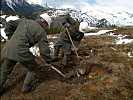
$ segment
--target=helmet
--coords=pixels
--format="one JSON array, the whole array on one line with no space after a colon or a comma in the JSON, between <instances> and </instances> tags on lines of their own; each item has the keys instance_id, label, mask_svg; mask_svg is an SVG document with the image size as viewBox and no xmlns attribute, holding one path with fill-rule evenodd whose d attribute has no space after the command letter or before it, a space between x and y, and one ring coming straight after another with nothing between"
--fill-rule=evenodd
<instances>
[{"instance_id":1,"label":"helmet","mask_svg":"<svg viewBox=\"0 0 133 100\"><path fill-rule=\"evenodd\" d=\"M86 22L81 22L79 26L79 31L81 32L85 32L86 29L88 29L88 23Z\"/></svg>"},{"instance_id":2,"label":"helmet","mask_svg":"<svg viewBox=\"0 0 133 100\"><path fill-rule=\"evenodd\" d=\"M44 19L48 24L50 27L51 21L52 23L50 16L46 13L44 13L39 16Z\"/></svg>"}]
</instances>

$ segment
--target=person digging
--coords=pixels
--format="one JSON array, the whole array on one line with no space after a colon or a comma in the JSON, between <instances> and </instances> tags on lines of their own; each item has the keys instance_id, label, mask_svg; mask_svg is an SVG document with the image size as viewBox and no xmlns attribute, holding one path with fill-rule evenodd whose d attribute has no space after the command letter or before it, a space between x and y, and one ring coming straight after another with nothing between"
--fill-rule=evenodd
<instances>
[{"instance_id":1,"label":"person digging","mask_svg":"<svg viewBox=\"0 0 133 100\"><path fill-rule=\"evenodd\" d=\"M2 93L4 89L4 85L7 79L7 77L12 71L17 62L19 62L25 67L29 70L28 71L24 80L21 91L25 93L30 91L34 89L35 87L32 83L33 79L35 75L35 72L37 68L37 64L33 55L29 50L29 48L33 46L34 44L38 43L40 51L41 56L45 61L45 67L49 67L51 66L51 62L50 49L48 45L48 42L46 34L45 29L49 27L51 23L51 19L49 15L46 13L44 13L40 15L40 19L35 20L35 21L22 18L13 22L12 21L11 27L9 24L8 26L5 30L6 33L7 31L9 35L10 34L10 30L12 34L13 31L15 25L16 27L16 28L13 34L4 46L1 52L2 52L1 55L4 60L1 66L0 71L0 94ZM13 25L14 22L14 26Z\"/></svg>"},{"instance_id":2,"label":"person digging","mask_svg":"<svg viewBox=\"0 0 133 100\"><path fill-rule=\"evenodd\" d=\"M82 39L84 36L83 29L88 27L88 23L87 22L85 22L83 23L87 23L84 27L81 27L81 24L84 22L82 22L79 24L80 23L76 21L69 16L68 16L66 20L65 25L63 21L64 29L62 31L60 36L54 44L54 55L52 59L52 62L56 62L58 61L58 57L61 46L62 48L63 46L64 52L62 63L60 67L61 69L65 69L63 68L68 67L68 58L71 53L72 44L70 39L68 35L68 33L66 29L67 28L70 33L70 35L72 39L72 41L73 41L77 44L79 44ZM72 49L77 51L77 48L74 48Z\"/></svg>"}]
</instances>

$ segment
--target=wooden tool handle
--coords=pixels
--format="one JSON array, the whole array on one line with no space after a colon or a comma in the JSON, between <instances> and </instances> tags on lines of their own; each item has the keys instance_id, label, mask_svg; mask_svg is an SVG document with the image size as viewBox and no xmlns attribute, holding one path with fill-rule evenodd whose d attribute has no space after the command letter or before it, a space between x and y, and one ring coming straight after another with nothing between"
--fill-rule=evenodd
<instances>
[{"instance_id":1,"label":"wooden tool handle","mask_svg":"<svg viewBox=\"0 0 133 100\"><path fill-rule=\"evenodd\" d=\"M66 77L66 75L64 74L56 68L55 67L51 65L50 68L52 68L54 70L63 77ZM35 58L39 60L43 63L45 64L45 62L41 59L35 56Z\"/></svg>"},{"instance_id":2,"label":"wooden tool handle","mask_svg":"<svg viewBox=\"0 0 133 100\"><path fill-rule=\"evenodd\" d=\"M67 32L69 37L73 47L74 49L75 47L71 37L67 27L66 28ZM79 59L79 57L77 51L75 49L75 53L78 59Z\"/></svg>"}]
</instances>

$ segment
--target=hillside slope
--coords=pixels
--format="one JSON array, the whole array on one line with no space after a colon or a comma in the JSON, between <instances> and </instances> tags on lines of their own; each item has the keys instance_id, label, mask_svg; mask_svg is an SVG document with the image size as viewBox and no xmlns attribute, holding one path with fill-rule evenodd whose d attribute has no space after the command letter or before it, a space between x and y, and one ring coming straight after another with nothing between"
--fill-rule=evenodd
<instances>
[{"instance_id":1,"label":"hillside slope","mask_svg":"<svg viewBox=\"0 0 133 100\"><path fill-rule=\"evenodd\" d=\"M119 40L126 39L131 39L133 40L132 31L133 33L133 27L128 27L124 28L118 28L115 30L106 32L102 34L92 35L86 35L84 39L81 42L78 53L79 53L81 63L80 67L86 68L87 70L85 76L83 76L77 77L75 73L74 67L79 67L79 62L76 58L75 55L71 55L69 59L69 67L62 70L61 71L66 74L72 76L68 79L64 79L55 72L52 70L49 71L40 61L36 60L38 63L38 68L35 80L34 82L37 86L35 90L27 94L21 94L21 87L23 83L24 78L27 71L23 66L18 63L11 74L8 78L6 85L6 89L5 93L1 96L1 100L21 100L19 99L28 100L109 100L107 99L116 100L131 100L133 97L133 45L133 41L132 41L128 43L122 42L124 43L117 44L118 39ZM57 63L53 63L54 66L59 69L61 63L62 57L62 53L60 53L59 61ZM55 42L57 38L51 38L54 36L59 36L57 35L52 35L52 37L49 36L49 43L54 42ZM51 45L51 53L53 52L53 48Z\"/></svg>"}]
</instances>

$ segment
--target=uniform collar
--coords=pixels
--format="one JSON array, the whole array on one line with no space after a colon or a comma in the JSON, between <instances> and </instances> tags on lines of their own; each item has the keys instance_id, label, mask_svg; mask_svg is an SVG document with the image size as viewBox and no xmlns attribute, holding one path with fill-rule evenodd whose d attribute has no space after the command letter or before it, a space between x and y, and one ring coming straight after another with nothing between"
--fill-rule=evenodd
<instances>
[{"instance_id":1,"label":"uniform collar","mask_svg":"<svg viewBox=\"0 0 133 100\"><path fill-rule=\"evenodd\" d=\"M35 21L39 23L41 26L42 24L42 23L40 19L36 19Z\"/></svg>"}]
</instances>

